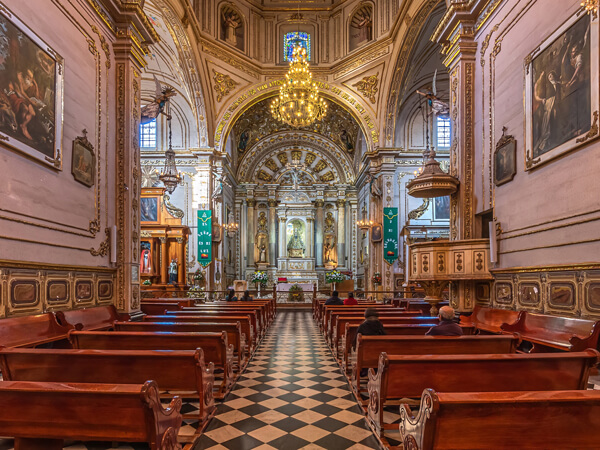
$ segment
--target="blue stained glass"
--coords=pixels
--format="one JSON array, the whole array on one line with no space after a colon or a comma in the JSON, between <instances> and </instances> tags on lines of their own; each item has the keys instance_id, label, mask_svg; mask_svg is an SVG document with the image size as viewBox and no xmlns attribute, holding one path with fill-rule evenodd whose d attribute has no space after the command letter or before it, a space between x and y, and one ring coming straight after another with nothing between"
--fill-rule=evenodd
<instances>
[{"instance_id":1,"label":"blue stained glass","mask_svg":"<svg viewBox=\"0 0 600 450\"><path fill-rule=\"evenodd\" d=\"M311 49L310 34L305 32L289 32L284 35L284 61L290 61L292 57L293 48L299 44L300 46L304 47L307 53L307 60L311 62Z\"/></svg>"}]
</instances>

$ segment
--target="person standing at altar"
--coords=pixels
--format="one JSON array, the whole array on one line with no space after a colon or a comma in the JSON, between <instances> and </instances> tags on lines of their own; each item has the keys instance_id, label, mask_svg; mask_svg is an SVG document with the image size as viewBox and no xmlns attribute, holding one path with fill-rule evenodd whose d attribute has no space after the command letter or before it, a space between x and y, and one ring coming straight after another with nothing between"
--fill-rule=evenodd
<instances>
[{"instance_id":1,"label":"person standing at altar","mask_svg":"<svg viewBox=\"0 0 600 450\"><path fill-rule=\"evenodd\" d=\"M348 298L345 299L343 303L345 304L343 305L358 305L358 303L355 297L353 292L349 292L348 294Z\"/></svg>"},{"instance_id":2,"label":"person standing at altar","mask_svg":"<svg viewBox=\"0 0 600 450\"><path fill-rule=\"evenodd\" d=\"M339 297L339 292L337 291L333 291L332 296L327 301L326 299L325 305L344 305L344 303Z\"/></svg>"}]
</instances>

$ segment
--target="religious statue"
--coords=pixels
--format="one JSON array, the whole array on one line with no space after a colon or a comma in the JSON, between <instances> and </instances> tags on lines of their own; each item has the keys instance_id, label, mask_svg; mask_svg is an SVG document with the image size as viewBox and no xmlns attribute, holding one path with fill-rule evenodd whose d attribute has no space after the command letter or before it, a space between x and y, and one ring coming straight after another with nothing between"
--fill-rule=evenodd
<instances>
[{"instance_id":1,"label":"religious statue","mask_svg":"<svg viewBox=\"0 0 600 450\"><path fill-rule=\"evenodd\" d=\"M141 272L146 274L151 273L150 252L150 250L146 249L145 248L142 252L141 263Z\"/></svg>"},{"instance_id":2,"label":"religious statue","mask_svg":"<svg viewBox=\"0 0 600 450\"><path fill-rule=\"evenodd\" d=\"M294 226L293 234L289 241L287 246L288 256L291 257L300 257L300 258L304 256L305 247L301 236L300 235L300 230Z\"/></svg>"},{"instance_id":3,"label":"religious statue","mask_svg":"<svg viewBox=\"0 0 600 450\"><path fill-rule=\"evenodd\" d=\"M246 128L241 134L238 141L238 151L243 153L246 149L250 135L249 136L249 132Z\"/></svg>"},{"instance_id":4,"label":"religious statue","mask_svg":"<svg viewBox=\"0 0 600 450\"><path fill-rule=\"evenodd\" d=\"M323 258L325 264L332 263L336 263L335 256L335 243L336 245L335 237L332 235L325 236L325 241L323 251Z\"/></svg>"},{"instance_id":5,"label":"religious statue","mask_svg":"<svg viewBox=\"0 0 600 450\"><path fill-rule=\"evenodd\" d=\"M442 116L446 117L449 116L450 111L448 103L441 100L441 98L437 97L436 80L437 74L437 70L436 70L433 77L432 86L432 90L426 89L425 91L417 90L416 92L426 98L428 106L431 108L431 113L434 113L438 116Z\"/></svg>"},{"instance_id":6,"label":"religious statue","mask_svg":"<svg viewBox=\"0 0 600 450\"><path fill-rule=\"evenodd\" d=\"M334 230L335 220L333 216L332 212L327 212L326 216L324 220L324 231L327 232L333 232Z\"/></svg>"},{"instance_id":7,"label":"religious statue","mask_svg":"<svg viewBox=\"0 0 600 450\"><path fill-rule=\"evenodd\" d=\"M223 12L222 17L223 21L223 25L225 28L225 40L230 44L237 47L237 41L236 30L241 24L237 15L232 11L228 13Z\"/></svg>"},{"instance_id":8,"label":"religious statue","mask_svg":"<svg viewBox=\"0 0 600 450\"><path fill-rule=\"evenodd\" d=\"M365 11L362 15L357 17L356 27L359 29L359 42L372 40L371 39L372 25L372 21L370 15Z\"/></svg>"},{"instance_id":9,"label":"religious statue","mask_svg":"<svg viewBox=\"0 0 600 450\"><path fill-rule=\"evenodd\" d=\"M340 134L340 139L343 144L345 148L348 152L352 152L354 150L354 146L351 140L351 138L348 132L344 129L343 129Z\"/></svg>"},{"instance_id":10,"label":"religious statue","mask_svg":"<svg viewBox=\"0 0 600 450\"><path fill-rule=\"evenodd\" d=\"M259 263L266 263L266 245L263 243L259 248Z\"/></svg>"},{"instance_id":11,"label":"religious statue","mask_svg":"<svg viewBox=\"0 0 600 450\"><path fill-rule=\"evenodd\" d=\"M169 279L169 284L173 284L177 283L178 267L176 259L172 259L168 269Z\"/></svg>"},{"instance_id":12,"label":"religious statue","mask_svg":"<svg viewBox=\"0 0 600 450\"><path fill-rule=\"evenodd\" d=\"M266 231L267 229L267 220L265 212L260 212L258 219L257 218L258 231Z\"/></svg>"},{"instance_id":13,"label":"religious statue","mask_svg":"<svg viewBox=\"0 0 600 450\"><path fill-rule=\"evenodd\" d=\"M152 102L141 108L141 124L145 124L157 118L159 114L164 113L167 117L168 121L172 117L166 114L164 110L171 97L175 96L177 92L172 88L167 86L163 88L156 77L154 75L155 89L155 96Z\"/></svg>"},{"instance_id":14,"label":"religious statue","mask_svg":"<svg viewBox=\"0 0 600 450\"><path fill-rule=\"evenodd\" d=\"M381 198L382 194L382 191L377 178L370 174L368 174L367 178L367 182L369 182L370 188L370 192L372 196L377 198Z\"/></svg>"}]
</instances>

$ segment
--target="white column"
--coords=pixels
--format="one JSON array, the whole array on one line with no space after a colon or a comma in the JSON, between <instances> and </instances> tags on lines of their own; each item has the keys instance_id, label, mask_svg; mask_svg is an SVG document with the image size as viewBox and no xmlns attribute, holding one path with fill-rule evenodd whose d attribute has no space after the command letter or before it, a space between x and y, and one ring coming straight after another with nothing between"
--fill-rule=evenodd
<instances>
[{"instance_id":1,"label":"white column","mask_svg":"<svg viewBox=\"0 0 600 450\"><path fill-rule=\"evenodd\" d=\"M273 199L268 199L269 213L269 262L272 267L276 266L276 262L277 256L276 251L277 243L276 236L277 228L276 230L277 224L276 209L277 201Z\"/></svg>"},{"instance_id":2,"label":"white column","mask_svg":"<svg viewBox=\"0 0 600 450\"><path fill-rule=\"evenodd\" d=\"M286 239L286 217L281 217L280 215L279 220L279 258L287 258Z\"/></svg>"},{"instance_id":3,"label":"white column","mask_svg":"<svg viewBox=\"0 0 600 450\"><path fill-rule=\"evenodd\" d=\"M315 241L316 247L316 267L323 267L323 210L324 202L321 198L315 201L316 211L316 237Z\"/></svg>"},{"instance_id":4,"label":"white column","mask_svg":"<svg viewBox=\"0 0 600 450\"><path fill-rule=\"evenodd\" d=\"M337 236L338 258L338 267L346 267L346 262L345 258L346 254L345 247L345 238L346 234L345 229L345 200L340 198L337 202L338 212Z\"/></svg>"}]
</instances>

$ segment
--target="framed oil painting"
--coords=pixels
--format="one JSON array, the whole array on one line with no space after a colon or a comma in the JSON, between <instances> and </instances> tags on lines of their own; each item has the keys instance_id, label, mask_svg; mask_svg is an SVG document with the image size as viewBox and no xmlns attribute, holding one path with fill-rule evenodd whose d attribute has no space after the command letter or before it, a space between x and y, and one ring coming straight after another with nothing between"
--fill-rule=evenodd
<instances>
[{"instance_id":1,"label":"framed oil painting","mask_svg":"<svg viewBox=\"0 0 600 450\"><path fill-rule=\"evenodd\" d=\"M434 206L433 209L433 220L450 220L450 196L444 196L442 197L437 197L433 199Z\"/></svg>"},{"instance_id":2,"label":"framed oil painting","mask_svg":"<svg viewBox=\"0 0 600 450\"><path fill-rule=\"evenodd\" d=\"M73 143L72 162L72 173L75 180L89 187L93 186L95 182L95 170L96 162L94 150L92 145L88 140L84 129L84 136L76 138Z\"/></svg>"},{"instance_id":3,"label":"framed oil painting","mask_svg":"<svg viewBox=\"0 0 600 450\"><path fill-rule=\"evenodd\" d=\"M599 76L598 31L598 20L587 14L581 13L570 18L526 57L524 64L525 90L525 136L526 148L525 153L526 171L534 168L598 137L599 94L598 89Z\"/></svg>"},{"instance_id":4,"label":"framed oil painting","mask_svg":"<svg viewBox=\"0 0 600 450\"><path fill-rule=\"evenodd\" d=\"M158 222L158 197L143 197L140 199L141 221L144 222Z\"/></svg>"},{"instance_id":5,"label":"framed oil painting","mask_svg":"<svg viewBox=\"0 0 600 450\"><path fill-rule=\"evenodd\" d=\"M512 135L506 135L506 128L503 126L503 135L496 145L496 147L493 158L494 162L494 182L497 187L508 182L514 178L516 171L516 141Z\"/></svg>"},{"instance_id":6,"label":"framed oil painting","mask_svg":"<svg viewBox=\"0 0 600 450\"><path fill-rule=\"evenodd\" d=\"M0 10L0 139L12 148L36 160L60 170L62 167L61 158L63 86L63 58L50 47L4 6Z\"/></svg>"},{"instance_id":7,"label":"framed oil painting","mask_svg":"<svg viewBox=\"0 0 600 450\"><path fill-rule=\"evenodd\" d=\"M376 224L371 227L371 241L374 242L381 242L382 240L382 226L378 224Z\"/></svg>"}]
</instances>

